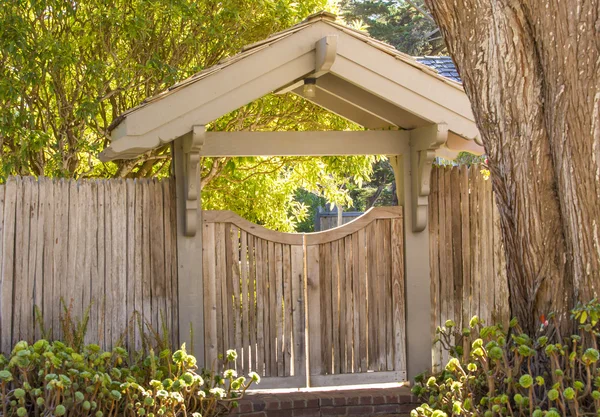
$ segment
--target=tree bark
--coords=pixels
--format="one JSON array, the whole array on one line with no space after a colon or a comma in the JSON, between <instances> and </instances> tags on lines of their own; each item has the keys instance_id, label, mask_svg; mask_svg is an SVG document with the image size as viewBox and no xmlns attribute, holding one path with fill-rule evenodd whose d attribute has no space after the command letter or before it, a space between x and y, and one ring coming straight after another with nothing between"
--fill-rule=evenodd
<instances>
[{"instance_id":1,"label":"tree bark","mask_svg":"<svg viewBox=\"0 0 600 417\"><path fill-rule=\"evenodd\" d=\"M539 317L551 311L560 312L564 328L569 328L568 309L577 301L587 301L596 296L600 285L600 102L600 0L461 0L425 0L440 28L463 81L464 88L471 101L473 110L489 160L489 165L500 214L505 246L511 312L530 334L540 327Z\"/></svg>"}]
</instances>

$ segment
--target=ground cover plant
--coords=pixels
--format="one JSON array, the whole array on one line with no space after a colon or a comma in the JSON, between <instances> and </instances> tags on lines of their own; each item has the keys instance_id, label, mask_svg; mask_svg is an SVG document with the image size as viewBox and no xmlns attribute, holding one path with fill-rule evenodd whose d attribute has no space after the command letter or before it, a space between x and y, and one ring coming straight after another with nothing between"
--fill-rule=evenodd
<instances>
[{"instance_id":1,"label":"ground cover plant","mask_svg":"<svg viewBox=\"0 0 600 417\"><path fill-rule=\"evenodd\" d=\"M600 333L600 304L596 299L587 304L577 306L571 313L571 318L577 322L577 333L569 336L561 334L558 317L553 314L542 318L539 330L534 338L524 333L516 320L512 320L508 329L498 325L486 326L478 317L473 317L467 328L459 330L453 321L447 321L444 327L438 329L438 340L449 351L451 358L443 371L435 375L424 374L419 377L412 391L426 403L412 411L412 417L427 416L441 417L450 415L473 416L532 416L536 417L585 416L600 414L600 378L598 340Z\"/></svg>"},{"instance_id":2,"label":"ground cover plant","mask_svg":"<svg viewBox=\"0 0 600 417\"><path fill-rule=\"evenodd\" d=\"M195 357L186 353L185 347L174 352L167 349L156 354L152 351L140 360L133 360L124 348L116 348L111 351L103 351L96 345L88 345L79 351L59 341L50 342L42 339L31 345L23 341L16 344L10 356L0 356L0 413L3 417L14 416L90 416L101 417L124 416L178 416L209 417L227 415L252 383L260 381L258 374L251 374L248 379L237 375L233 369L227 369L222 372L198 371ZM234 364L237 356L235 351L228 351L223 365Z\"/></svg>"},{"instance_id":3,"label":"ground cover plant","mask_svg":"<svg viewBox=\"0 0 600 417\"><path fill-rule=\"evenodd\" d=\"M208 369L198 369L195 357L187 352L185 345L175 352L169 345L167 333L162 335L148 324L144 325L137 314L131 320L130 326L138 325L143 344L139 351L116 347L110 351L104 351L96 344L84 345L89 317L89 306L81 319L73 317L72 308L62 300L63 314L60 321L62 340L50 341L52 331L44 327L42 313L36 312L37 323L43 338L32 344L22 341L16 344L10 354L0 356L0 417L49 416L82 416L105 417L162 416L217 417L229 414L252 384L261 382L258 374L252 372L246 377L237 375L235 368L237 353L231 349Z\"/></svg>"}]
</instances>

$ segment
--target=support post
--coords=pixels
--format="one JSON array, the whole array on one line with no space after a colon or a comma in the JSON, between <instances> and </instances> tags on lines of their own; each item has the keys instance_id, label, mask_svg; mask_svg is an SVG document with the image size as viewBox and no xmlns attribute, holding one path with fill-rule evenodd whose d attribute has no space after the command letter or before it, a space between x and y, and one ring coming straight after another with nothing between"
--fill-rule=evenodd
<instances>
[{"instance_id":1,"label":"support post","mask_svg":"<svg viewBox=\"0 0 600 417\"><path fill-rule=\"evenodd\" d=\"M407 375L412 382L418 374L426 370L430 370L432 365L432 346L433 336L430 331L431 313L431 304L430 287L431 283L430 268L430 253L428 223L428 198L430 190L430 179L435 150L447 141L448 131L446 124L438 124L410 130L410 151L404 154L389 157L395 176L398 204L403 207L404 228L406 317Z\"/></svg>"},{"instance_id":2,"label":"support post","mask_svg":"<svg viewBox=\"0 0 600 417\"><path fill-rule=\"evenodd\" d=\"M413 381L418 374L431 369L432 359L432 338L430 332L431 306L430 291L429 237L427 225L424 230L416 233L413 229L413 218L415 214L411 203L412 187L410 161L410 155L399 155L389 157L394 170L398 200L398 204L403 207L404 233L405 296L406 316L407 376L409 381Z\"/></svg>"},{"instance_id":3,"label":"support post","mask_svg":"<svg viewBox=\"0 0 600 417\"><path fill-rule=\"evenodd\" d=\"M176 184L177 228L178 293L179 335L180 343L185 343L188 351L196 356L199 368L205 365L204 332L204 308L202 238L202 231L200 179L199 163L204 131L204 126L195 126L193 132L178 138L173 142L171 150L173 155L174 173Z\"/></svg>"}]
</instances>

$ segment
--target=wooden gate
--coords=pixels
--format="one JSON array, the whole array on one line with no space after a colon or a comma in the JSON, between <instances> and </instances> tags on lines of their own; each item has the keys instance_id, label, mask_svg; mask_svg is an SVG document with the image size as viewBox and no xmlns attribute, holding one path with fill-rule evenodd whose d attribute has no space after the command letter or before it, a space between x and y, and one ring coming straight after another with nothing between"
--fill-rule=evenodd
<instances>
[{"instance_id":1,"label":"wooden gate","mask_svg":"<svg viewBox=\"0 0 600 417\"><path fill-rule=\"evenodd\" d=\"M400 207L373 208L363 216L341 227L318 233L296 234L275 232L247 221L229 211L203 211L203 255L205 306L205 352L208 366L229 348L238 351L237 373L258 372L263 379L260 388L277 388L354 384L399 381L406 380L402 212Z\"/></svg>"}]
</instances>

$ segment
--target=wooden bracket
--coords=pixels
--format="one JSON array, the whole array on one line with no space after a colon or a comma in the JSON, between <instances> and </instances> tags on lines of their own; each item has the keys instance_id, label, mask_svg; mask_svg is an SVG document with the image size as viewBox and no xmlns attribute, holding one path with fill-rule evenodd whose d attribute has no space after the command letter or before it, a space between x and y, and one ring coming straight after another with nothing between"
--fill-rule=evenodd
<instances>
[{"instance_id":1,"label":"wooden bracket","mask_svg":"<svg viewBox=\"0 0 600 417\"><path fill-rule=\"evenodd\" d=\"M315 64L315 72L312 77L316 78L330 71L337 55L337 45L338 39L336 35L329 35L316 42L315 49L315 55L316 59Z\"/></svg>"},{"instance_id":2,"label":"wooden bracket","mask_svg":"<svg viewBox=\"0 0 600 417\"><path fill-rule=\"evenodd\" d=\"M186 236L195 236L198 228L198 199L200 196L200 178L199 165L201 157L201 151L205 141L206 131L203 125L193 126L192 134L184 137L183 147L184 167L184 189L185 197L184 232Z\"/></svg>"},{"instance_id":3,"label":"wooden bracket","mask_svg":"<svg viewBox=\"0 0 600 417\"><path fill-rule=\"evenodd\" d=\"M428 197L430 193L430 185L432 164L435 158L435 150L447 141L448 135L448 129L446 124L438 124L415 129L411 131L410 146L411 179L412 219L413 232L420 232L426 229L428 216Z\"/></svg>"}]
</instances>

